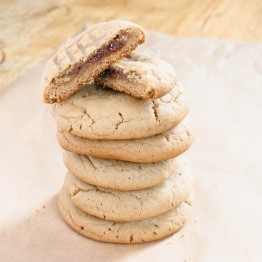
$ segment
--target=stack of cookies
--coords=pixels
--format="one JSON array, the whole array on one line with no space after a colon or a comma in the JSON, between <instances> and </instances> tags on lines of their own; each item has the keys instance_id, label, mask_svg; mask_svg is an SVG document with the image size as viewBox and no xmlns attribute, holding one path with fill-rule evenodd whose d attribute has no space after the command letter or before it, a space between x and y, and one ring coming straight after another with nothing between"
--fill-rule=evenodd
<instances>
[{"instance_id":1,"label":"stack of cookies","mask_svg":"<svg viewBox=\"0 0 262 262\"><path fill-rule=\"evenodd\" d=\"M190 121L186 116L188 112L188 102L179 83L172 66L158 58L149 57L141 53L132 52L146 40L144 30L138 25L124 21L112 21L92 26L80 34L68 40L48 62L43 74L44 102L53 104L52 112L58 126L57 139L64 151L64 162L68 170L59 199L59 206L63 219L77 232L91 239L105 242L120 243L140 243L160 239L177 231L182 227L190 215L192 207L192 178L186 163L179 155L186 151L192 143L193 138Z\"/></svg>"}]
</instances>

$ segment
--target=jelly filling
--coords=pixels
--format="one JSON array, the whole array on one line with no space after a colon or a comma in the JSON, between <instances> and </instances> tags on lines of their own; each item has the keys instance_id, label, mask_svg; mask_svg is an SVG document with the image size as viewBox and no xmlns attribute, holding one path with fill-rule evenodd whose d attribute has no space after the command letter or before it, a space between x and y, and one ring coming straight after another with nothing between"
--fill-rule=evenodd
<instances>
[{"instance_id":1,"label":"jelly filling","mask_svg":"<svg viewBox=\"0 0 262 262\"><path fill-rule=\"evenodd\" d=\"M81 72L85 71L89 66L90 65L100 60L105 57L109 56L111 54L116 52L122 48L125 45L126 41L120 39L119 36L120 35L117 35L110 44L105 47L98 49L94 56L89 59L80 65L75 66L72 70L67 73L67 76L72 76Z\"/></svg>"}]
</instances>

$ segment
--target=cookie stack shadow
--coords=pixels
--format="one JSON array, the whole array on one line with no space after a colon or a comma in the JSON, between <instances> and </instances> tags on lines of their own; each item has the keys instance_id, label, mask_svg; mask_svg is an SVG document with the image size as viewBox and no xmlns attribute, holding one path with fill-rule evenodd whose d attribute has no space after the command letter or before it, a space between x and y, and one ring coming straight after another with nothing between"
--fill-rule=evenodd
<instances>
[{"instance_id":1,"label":"cookie stack shadow","mask_svg":"<svg viewBox=\"0 0 262 262\"><path fill-rule=\"evenodd\" d=\"M94 83L85 86L63 101L55 103L52 109L52 113L58 125L57 138L60 145L65 150L63 158L68 171L59 198L59 207L63 218L75 231L91 239L104 242L121 243L141 243L161 239L181 229L189 217L192 209L192 176L185 158L180 156L192 145L193 135L190 121L188 117L188 102L181 85L177 80L173 68L167 63L162 60L133 52L126 58L114 63L94 79Z\"/></svg>"}]
</instances>

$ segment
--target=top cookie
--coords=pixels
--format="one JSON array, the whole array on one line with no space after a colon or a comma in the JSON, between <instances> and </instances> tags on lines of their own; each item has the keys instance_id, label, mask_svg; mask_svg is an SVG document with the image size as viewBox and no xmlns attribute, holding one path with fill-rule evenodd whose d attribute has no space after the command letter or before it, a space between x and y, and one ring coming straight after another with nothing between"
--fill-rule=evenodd
<instances>
[{"instance_id":1,"label":"top cookie","mask_svg":"<svg viewBox=\"0 0 262 262\"><path fill-rule=\"evenodd\" d=\"M44 102L51 103L62 101L70 96L86 84L91 81L100 73L113 63L127 56L136 48L138 44L142 44L145 40L145 31L139 26L130 22L124 21L111 21L97 24L90 27L80 34L68 40L48 62L44 70L42 77L44 91L43 96Z\"/></svg>"},{"instance_id":2,"label":"top cookie","mask_svg":"<svg viewBox=\"0 0 262 262\"><path fill-rule=\"evenodd\" d=\"M96 84L111 88L115 90L124 92L132 96L145 99L153 98L154 99L161 97L168 93L176 84L176 75L174 70L172 66L166 62L158 58L149 57L143 54L133 52L132 54L125 58L113 64L94 79Z\"/></svg>"}]
</instances>

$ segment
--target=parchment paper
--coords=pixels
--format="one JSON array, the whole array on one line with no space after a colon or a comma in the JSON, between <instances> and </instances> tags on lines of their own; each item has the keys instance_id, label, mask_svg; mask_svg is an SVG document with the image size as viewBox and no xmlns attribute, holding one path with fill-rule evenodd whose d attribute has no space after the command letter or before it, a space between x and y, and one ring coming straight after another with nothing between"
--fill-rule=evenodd
<instances>
[{"instance_id":1,"label":"parchment paper","mask_svg":"<svg viewBox=\"0 0 262 262\"><path fill-rule=\"evenodd\" d=\"M190 220L180 232L164 240L142 245L120 245L99 243L82 237L69 228L60 217L57 207L57 196L63 182L64 175L66 170L62 162L62 152L56 141L56 125L50 114L50 106L43 104L41 100L40 77L44 62L26 73L0 95L0 143L1 147L0 168L1 204L0 223L0 261L157 261L261 261L262 213L261 209L262 199L262 51L261 44L210 40L182 39L149 32L146 46L173 64L177 72L178 78L184 85L191 102L191 116L195 124L196 140L188 154L191 161L195 179L196 196L194 213Z\"/></svg>"}]
</instances>

